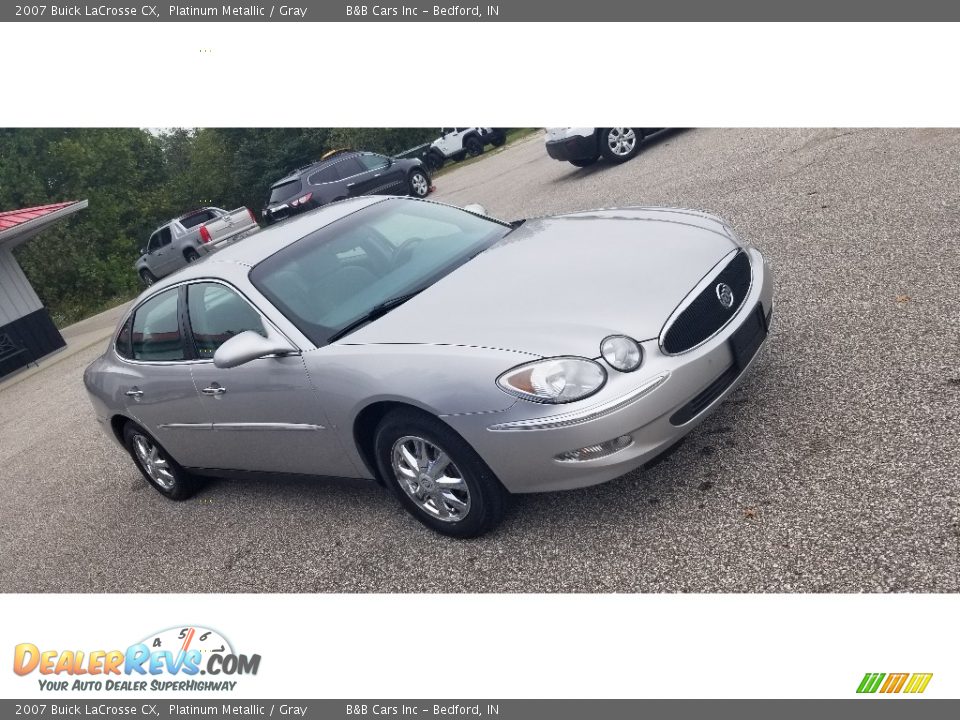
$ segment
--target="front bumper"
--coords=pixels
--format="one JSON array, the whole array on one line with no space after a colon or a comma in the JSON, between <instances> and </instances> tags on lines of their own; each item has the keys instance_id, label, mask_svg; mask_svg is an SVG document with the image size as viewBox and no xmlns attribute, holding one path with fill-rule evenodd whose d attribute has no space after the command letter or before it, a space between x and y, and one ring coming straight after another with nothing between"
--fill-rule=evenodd
<instances>
[{"instance_id":1,"label":"front bumper","mask_svg":"<svg viewBox=\"0 0 960 720\"><path fill-rule=\"evenodd\" d=\"M599 154L595 137L575 135L567 138L546 141L545 144L548 155L552 158L560 161L585 160L596 158Z\"/></svg>"},{"instance_id":2,"label":"front bumper","mask_svg":"<svg viewBox=\"0 0 960 720\"><path fill-rule=\"evenodd\" d=\"M631 373L609 372L609 381L600 393L579 403L564 405L542 405L521 401L500 413L451 416L444 417L480 454L510 492L519 493L561 490L590 486L616 478L644 464L679 441L708 416L743 380L759 355L759 348L742 367L735 367L731 340L759 308L766 329L772 317L773 304L771 271L759 252L750 248L753 279L748 297L732 321L699 347L679 355L666 355L660 350L656 339L643 343L645 358L641 370ZM614 453L593 460L573 461L557 459L564 453L608 442L629 435L629 444Z\"/></svg>"}]
</instances>

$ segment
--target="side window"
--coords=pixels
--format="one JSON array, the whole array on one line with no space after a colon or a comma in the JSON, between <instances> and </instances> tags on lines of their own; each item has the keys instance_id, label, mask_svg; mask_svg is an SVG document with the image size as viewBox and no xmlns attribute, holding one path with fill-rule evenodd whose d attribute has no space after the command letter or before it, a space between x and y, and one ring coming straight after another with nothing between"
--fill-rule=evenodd
<instances>
[{"instance_id":1,"label":"side window","mask_svg":"<svg viewBox=\"0 0 960 720\"><path fill-rule=\"evenodd\" d=\"M308 182L313 185L334 182L339 179L335 164L322 168L322 169L310 176Z\"/></svg>"},{"instance_id":2,"label":"side window","mask_svg":"<svg viewBox=\"0 0 960 720\"><path fill-rule=\"evenodd\" d=\"M148 242L147 249L147 253L152 253L160 247L160 241L159 232L152 234Z\"/></svg>"},{"instance_id":3,"label":"side window","mask_svg":"<svg viewBox=\"0 0 960 720\"><path fill-rule=\"evenodd\" d=\"M342 161L335 166L337 170L340 179L345 179L359 174L366 171L366 168L354 157L350 157Z\"/></svg>"},{"instance_id":4,"label":"side window","mask_svg":"<svg viewBox=\"0 0 960 720\"><path fill-rule=\"evenodd\" d=\"M134 317L130 316L122 326L116 338L115 347L118 354L122 357L129 359L132 357L131 352L131 329Z\"/></svg>"},{"instance_id":5,"label":"side window","mask_svg":"<svg viewBox=\"0 0 960 720\"><path fill-rule=\"evenodd\" d=\"M161 247L166 246L170 244L172 239L171 232L169 227L164 227L158 231L157 235L159 239L159 244Z\"/></svg>"},{"instance_id":6,"label":"side window","mask_svg":"<svg viewBox=\"0 0 960 720\"><path fill-rule=\"evenodd\" d=\"M132 322L132 354L134 359L145 361L170 361L185 359L183 340L180 330L178 307L179 289L174 288L161 293L147 301L137 309Z\"/></svg>"},{"instance_id":7,"label":"side window","mask_svg":"<svg viewBox=\"0 0 960 720\"><path fill-rule=\"evenodd\" d=\"M384 156L373 154L361 155L359 160L366 170L374 170L383 168L387 166L388 162Z\"/></svg>"},{"instance_id":8,"label":"side window","mask_svg":"<svg viewBox=\"0 0 960 720\"><path fill-rule=\"evenodd\" d=\"M218 283L196 283L188 287L188 316L198 359L210 359L221 345L231 337L245 331L252 330L266 337L266 332L259 315L247 301L234 291Z\"/></svg>"}]
</instances>

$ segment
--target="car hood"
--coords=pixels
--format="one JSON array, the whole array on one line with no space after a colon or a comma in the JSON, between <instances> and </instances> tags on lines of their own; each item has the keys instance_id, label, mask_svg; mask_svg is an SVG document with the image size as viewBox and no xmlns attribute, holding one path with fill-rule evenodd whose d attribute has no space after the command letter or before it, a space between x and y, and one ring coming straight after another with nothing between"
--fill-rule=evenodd
<instances>
[{"instance_id":1,"label":"car hood","mask_svg":"<svg viewBox=\"0 0 960 720\"><path fill-rule=\"evenodd\" d=\"M640 341L657 337L670 314L693 288L722 259L737 247L727 227L715 217L692 211L632 208L586 212L527 221L494 245L394 311L344 338L344 344L423 343L499 348L543 356L570 355L598 357L601 339L612 334L626 334Z\"/></svg>"}]
</instances>

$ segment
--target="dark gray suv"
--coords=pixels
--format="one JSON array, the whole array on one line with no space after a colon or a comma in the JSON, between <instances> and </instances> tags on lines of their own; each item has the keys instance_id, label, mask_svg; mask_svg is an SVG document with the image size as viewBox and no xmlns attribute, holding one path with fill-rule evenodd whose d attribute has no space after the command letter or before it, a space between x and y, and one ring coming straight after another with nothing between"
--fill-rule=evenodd
<instances>
[{"instance_id":1,"label":"dark gray suv","mask_svg":"<svg viewBox=\"0 0 960 720\"><path fill-rule=\"evenodd\" d=\"M266 206L262 212L263 219L269 224L290 216L339 200L362 195L408 195L418 198L425 198L432 188L428 171L420 159L397 159L370 152L339 151L327 155L320 161L294 171L272 185Z\"/></svg>"}]
</instances>

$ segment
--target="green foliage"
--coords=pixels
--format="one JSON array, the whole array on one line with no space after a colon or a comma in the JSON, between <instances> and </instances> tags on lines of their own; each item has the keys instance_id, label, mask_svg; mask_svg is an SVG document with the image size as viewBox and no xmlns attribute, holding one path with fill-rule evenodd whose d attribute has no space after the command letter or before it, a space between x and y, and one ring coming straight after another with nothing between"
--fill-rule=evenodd
<instances>
[{"instance_id":1,"label":"green foliage","mask_svg":"<svg viewBox=\"0 0 960 720\"><path fill-rule=\"evenodd\" d=\"M394 128L235 128L169 129L159 133L133 128L109 129L0 129L0 211L70 200L89 199L89 207L16 249L15 254L38 294L59 325L75 322L139 291L133 264L152 230L171 218L196 207L211 205L232 209L244 205L259 213L272 183L293 169L318 159L329 150L347 147L394 154L438 137L438 129Z\"/></svg>"}]
</instances>

